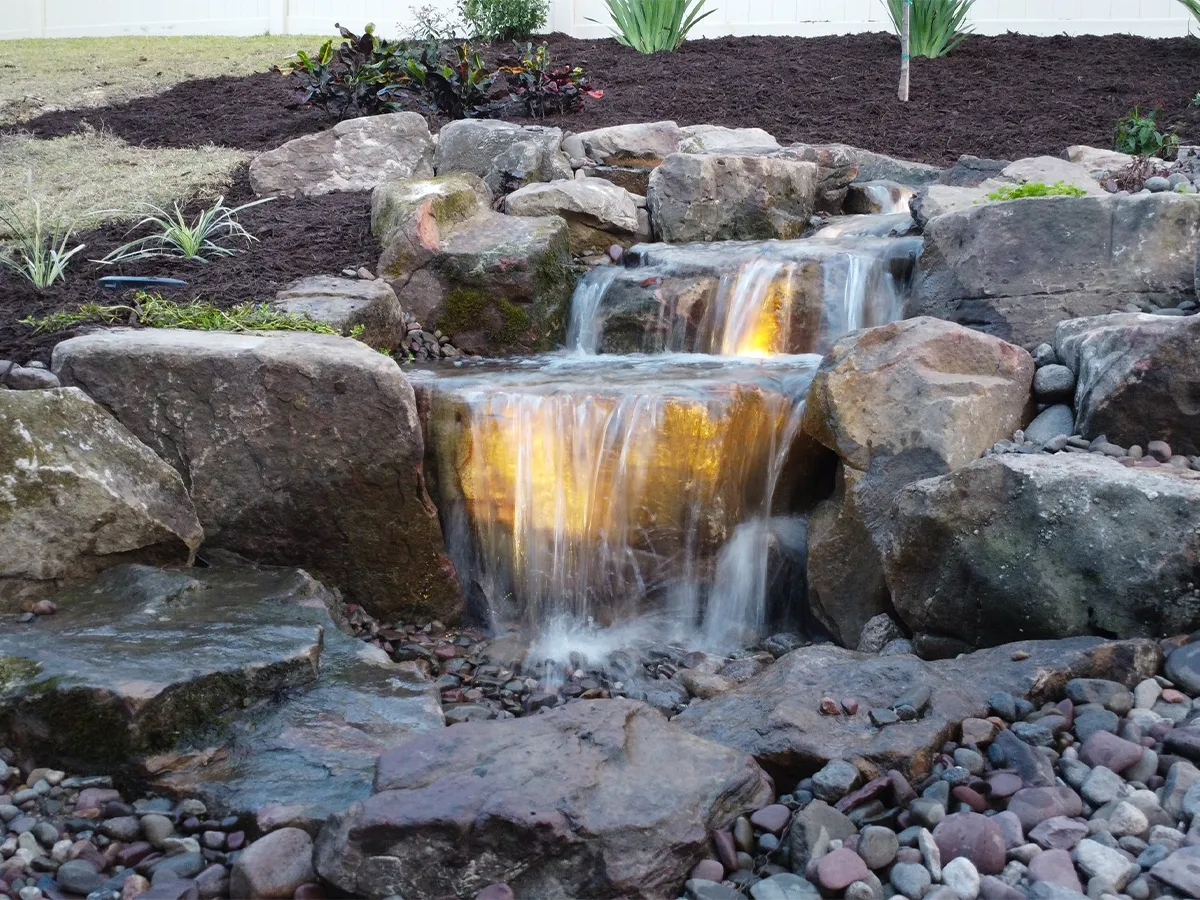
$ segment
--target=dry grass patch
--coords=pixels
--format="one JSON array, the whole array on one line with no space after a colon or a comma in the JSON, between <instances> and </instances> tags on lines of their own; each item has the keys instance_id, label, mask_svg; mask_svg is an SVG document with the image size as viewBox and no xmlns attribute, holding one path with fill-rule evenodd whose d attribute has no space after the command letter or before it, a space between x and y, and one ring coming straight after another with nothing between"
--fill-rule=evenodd
<instances>
[{"instance_id":1,"label":"dry grass patch","mask_svg":"<svg viewBox=\"0 0 1200 900\"><path fill-rule=\"evenodd\" d=\"M298 35L264 35L248 37L183 36L0 40L0 124L17 122L53 109L96 107L158 93L184 80L225 75L243 75L266 70L295 53L297 48L316 48L324 38Z\"/></svg>"},{"instance_id":2,"label":"dry grass patch","mask_svg":"<svg viewBox=\"0 0 1200 900\"><path fill-rule=\"evenodd\" d=\"M90 131L51 140L40 140L24 134L0 135L0 196L13 203L23 216L31 212L31 199L40 201L44 218L75 221L78 228L96 225L103 221L138 218L145 214L140 205L150 203L169 208L176 201L182 203L192 199L217 197L231 182L234 171L253 155L248 152L216 147L193 149L149 149L132 146L113 136Z\"/></svg>"}]
</instances>

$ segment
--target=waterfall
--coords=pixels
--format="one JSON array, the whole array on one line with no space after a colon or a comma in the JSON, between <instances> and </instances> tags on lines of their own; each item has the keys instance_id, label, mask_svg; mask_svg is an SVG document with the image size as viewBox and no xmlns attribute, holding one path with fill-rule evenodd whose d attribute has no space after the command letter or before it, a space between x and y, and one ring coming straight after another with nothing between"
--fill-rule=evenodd
<instances>
[{"instance_id":1,"label":"waterfall","mask_svg":"<svg viewBox=\"0 0 1200 900\"><path fill-rule=\"evenodd\" d=\"M806 240L639 246L627 252L625 265L595 268L581 280L572 302L565 352L520 360L475 360L412 374L428 403L427 433L446 542L473 611L498 631L513 630L527 638L535 659L600 661L608 652L645 640L676 640L722 653L751 644L788 604L804 606L806 523L776 490L786 475L788 484L804 483L809 456L795 456L805 397L822 354L845 333L900 317L921 239L879 236L888 216L864 216L840 234L822 234Z\"/></svg>"}]
</instances>

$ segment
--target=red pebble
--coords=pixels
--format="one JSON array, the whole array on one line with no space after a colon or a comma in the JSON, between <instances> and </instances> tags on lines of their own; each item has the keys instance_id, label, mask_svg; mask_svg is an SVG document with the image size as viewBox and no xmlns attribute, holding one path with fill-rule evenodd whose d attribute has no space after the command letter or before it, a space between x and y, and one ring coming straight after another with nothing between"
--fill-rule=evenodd
<instances>
[{"instance_id":1,"label":"red pebble","mask_svg":"<svg viewBox=\"0 0 1200 900\"><path fill-rule=\"evenodd\" d=\"M856 714L859 708L859 704L857 700L853 698L842 699L842 708L846 714L852 716Z\"/></svg>"},{"instance_id":2,"label":"red pebble","mask_svg":"<svg viewBox=\"0 0 1200 900\"><path fill-rule=\"evenodd\" d=\"M819 708L821 713L825 715L835 716L840 714L840 707L836 700L830 697L823 697L820 701Z\"/></svg>"},{"instance_id":3,"label":"red pebble","mask_svg":"<svg viewBox=\"0 0 1200 900\"><path fill-rule=\"evenodd\" d=\"M1178 690L1167 688L1162 691L1161 698L1168 703L1185 703L1189 702L1187 697Z\"/></svg>"},{"instance_id":4,"label":"red pebble","mask_svg":"<svg viewBox=\"0 0 1200 900\"><path fill-rule=\"evenodd\" d=\"M437 657L444 660L454 659L457 655L457 649L454 645L448 644L438 645L434 652Z\"/></svg>"}]
</instances>

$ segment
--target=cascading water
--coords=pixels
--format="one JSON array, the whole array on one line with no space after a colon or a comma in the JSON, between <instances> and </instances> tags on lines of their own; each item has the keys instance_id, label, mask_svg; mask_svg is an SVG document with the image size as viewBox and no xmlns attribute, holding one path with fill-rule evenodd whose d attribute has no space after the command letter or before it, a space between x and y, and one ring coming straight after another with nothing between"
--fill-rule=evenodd
<instances>
[{"instance_id":1,"label":"cascading water","mask_svg":"<svg viewBox=\"0 0 1200 900\"><path fill-rule=\"evenodd\" d=\"M919 239L856 235L787 241L642 246L629 251L626 266L595 269L582 280L573 299L566 352L517 361L469 361L451 371L414 373L418 389L427 395L432 461L448 545L474 611L498 630L517 629L531 644L536 658L596 657L640 639L677 640L726 652L753 643L773 613L770 604L779 584L803 583L805 523L778 501L780 479L805 480L806 454L795 450L805 396L822 353L846 331L899 319Z\"/></svg>"}]
</instances>

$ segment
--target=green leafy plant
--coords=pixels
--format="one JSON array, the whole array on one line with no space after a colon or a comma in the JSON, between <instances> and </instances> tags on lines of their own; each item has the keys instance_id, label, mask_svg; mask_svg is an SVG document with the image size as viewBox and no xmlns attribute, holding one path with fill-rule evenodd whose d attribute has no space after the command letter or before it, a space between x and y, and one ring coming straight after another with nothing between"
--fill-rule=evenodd
<instances>
[{"instance_id":1,"label":"green leafy plant","mask_svg":"<svg viewBox=\"0 0 1200 900\"><path fill-rule=\"evenodd\" d=\"M1142 113L1139 106L1135 107L1118 121L1115 139L1116 150L1135 156L1170 158L1175 155L1180 143L1176 128L1164 133L1159 130L1157 118L1163 111L1162 106L1155 106L1146 113Z\"/></svg>"},{"instance_id":2,"label":"green leafy plant","mask_svg":"<svg viewBox=\"0 0 1200 900\"><path fill-rule=\"evenodd\" d=\"M1086 191L1076 186L1067 184L1063 181L1059 181L1051 185L1039 182L1028 183L1015 186L1003 186L987 195L987 200L998 201L1003 201L1034 197L1047 197L1056 196L1079 197L1086 195Z\"/></svg>"},{"instance_id":3,"label":"green leafy plant","mask_svg":"<svg viewBox=\"0 0 1200 900\"><path fill-rule=\"evenodd\" d=\"M223 310L204 301L176 303L157 294L138 292L130 304L105 305L96 303L83 304L75 312L57 312L41 318L27 317L20 322L33 327L35 334L57 332L85 323L94 322L109 324L124 322L152 328L172 328L193 330L241 332L255 330L295 331L337 335L342 334L337 329L307 316L277 311L265 303L245 302Z\"/></svg>"},{"instance_id":4,"label":"green leafy plant","mask_svg":"<svg viewBox=\"0 0 1200 900\"><path fill-rule=\"evenodd\" d=\"M1200 0L1178 0L1192 16L1196 21L1199 26L1200 24Z\"/></svg>"},{"instance_id":5,"label":"green leafy plant","mask_svg":"<svg viewBox=\"0 0 1200 900\"><path fill-rule=\"evenodd\" d=\"M492 95L497 74L485 65L478 51L465 42L454 47L452 57L443 56L437 48L427 45L419 55L410 57L407 62L408 84L405 89L420 92L433 109L454 119L488 117L498 112L499 108Z\"/></svg>"},{"instance_id":6,"label":"green leafy plant","mask_svg":"<svg viewBox=\"0 0 1200 900\"><path fill-rule=\"evenodd\" d=\"M697 23L712 14L715 10L701 11L705 0L605 0L614 24L613 33L618 42L645 54L677 50Z\"/></svg>"},{"instance_id":7,"label":"green leafy plant","mask_svg":"<svg viewBox=\"0 0 1200 900\"><path fill-rule=\"evenodd\" d=\"M385 40L376 35L373 24L368 24L362 34L356 34L338 23L337 27L343 40L335 51L332 39L324 43L314 56L301 50L285 65L278 67L278 71L294 77L300 84L302 103L315 106L340 119L350 115L372 115L396 111L398 106L394 91L407 81L407 64L412 51L406 42Z\"/></svg>"},{"instance_id":8,"label":"green leafy plant","mask_svg":"<svg viewBox=\"0 0 1200 900\"><path fill-rule=\"evenodd\" d=\"M458 7L459 13L468 30L469 36L485 41L526 39L531 35L542 31L545 26L548 12L548 0L460 0Z\"/></svg>"},{"instance_id":9,"label":"green leafy plant","mask_svg":"<svg viewBox=\"0 0 1200 900\"><path fill-rule=\"evenodd\" d=\"M945 55L957 48L968 36L971 29L964 24L975 0L916 0L911 9L910 28L910 55L914 57L937 58ZM898 36L902 28L904 0L885 0L895 30Z\"/></svg>"},{"instance_id":10,"label":"green leafy plant","mask_svg":"<svg viewBox=\"0 0 1200 900\"><path fill-rule=\"evenodd\" d=\"M85 248L82 243L68 249L75 229L74 223L56 219L50 223L44 219L40 202L34 198L32 204L32 217L26 220L11 203L0 200L0 225L11 235L7 246L0 242L0 265L27 281L39 291L45 291L64 278L66 268L73 257Z\"/></svg>"},{"instance_id":11,"label":"green leafy plant","mask_svg":"<svg viewBox=\"0 0 1200 900\"><path fill-rule=\"evenodd\" d=\"M526 113L529 117L544 117L548 112L560 114L577 112L583 105L585 95L599 100L603 95L603 91L593 89L581 66L552 68L548 45L543 43L534 50L533 44L517 45L518 55L504 60L500 70L506 78L510 91L510 99L524 104Z\"/></svg>"},{"instance_id":12,"label":"green leafy plant","mask_svg":"<svg viewBox=\"0 0 1200 900\"><path fill-rule=\"evenodd\" d=\"M1198 91L1192 99L1190 103L1191 107L1200 107L1200 91ZM1200 2L1200 0L1197 1Z\"/></svg>"},{"instance_id":13,"label":"green leafy plant","mask_svg":"<svg viewBox=\"0 0 1200 900\"><path fill-rule=\"evenodd\" d=\"M135 225L131 232L148 225L153 226L154 233L134 240L115 249L97 262L104 265L161 257L175 257L207 263L209 256L232 256L240 250L216 243L220 239L243 239L248 243L258 241L237 220L237 215L247 209L270 201L275 198L264 198L233 208L225 206L223 196L189 223L177 202L172 213L156 206L147 205L150 214Z\"/></svg>"}]
</instances>

